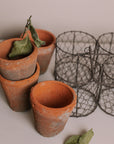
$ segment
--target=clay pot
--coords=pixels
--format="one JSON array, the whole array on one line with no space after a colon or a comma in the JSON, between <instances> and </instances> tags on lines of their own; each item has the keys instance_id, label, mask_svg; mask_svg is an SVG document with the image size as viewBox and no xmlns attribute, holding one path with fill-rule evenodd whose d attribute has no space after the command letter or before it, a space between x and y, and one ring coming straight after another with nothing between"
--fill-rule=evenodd
<instances>
[{"instance_id":1,"label":"clay pot","mask_svg":"<svg viewBox=\"0 0 114 144\"><path fill-rule=\"evenodd\" d=\"M21 38L11 38L13 39L9 39L4 41L0 43L0 74L4 77L9 80L21 80L29 77L34 73L36 66L37 60L37 56L38 50L34 45L33 43L33 52L29 55L23 58L16 60L9 60L7 57L8 54L11 48L14 41L17 40L21 40Z\"/></svg>"},{"instance_id":2,"label":"clay pot","mask_svg":"<svg viewBox=\"0 0 114 144\"><path fill-rule=\"evenodd\" d=\"M40 29L36 29L36 31L39 37L39 39L46 42L46 45L39 48L38 49L38 57L37 59L40 66L40 72L42 75L45 71L46 72L47 69L51 59L55 46L56 38L51 32L44 30ZM33 41L30 31L28 31L29 36L31 41L33 42ZM26 35L25 33L25 35L24 38Z\"/></svg>"},{"instance_id":3,"label":"clay pot","mask_svg":"<svg viewBox=\"0 0 114 144\"><path fill-rule=\"evenodd\" d=\"M61 82L55 81L44 81L46 82L41 82L35 85L31 90L30 97L32 105L33 112L34 114L35 126L37 131L42 135L46 137L50 137L55 135L62 131L73 109L76 104L76 101L77 97L74 90L72 88L65 84Z\"/></svg>"},{"instance_id":4,"label":"clay pot","mask_svg":"<svg viewBox=\"0 0 114 144\"><path fill-rule=\"evenodd\" d=\"M0 81L6 95L6 97L8 101L9 105L12 109L12 110L17 111L25 111L29 109L30 107L30 99L29 95L31 87L35 85L37 82L39 75L40 71L40 68L38 64L37 63L37 67L35 73L30 77L26 79L18 81L11 81L6 79L0 75Z\"/></svg>"}]
</instances>

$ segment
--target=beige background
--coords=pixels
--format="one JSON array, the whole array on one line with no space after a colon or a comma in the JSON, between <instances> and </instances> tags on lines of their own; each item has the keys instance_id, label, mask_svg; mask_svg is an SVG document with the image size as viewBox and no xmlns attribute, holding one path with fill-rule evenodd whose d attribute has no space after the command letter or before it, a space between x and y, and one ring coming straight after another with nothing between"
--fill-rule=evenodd
<instances>
[{"instance_id":1,"label":"beige background","mask_svg":"<svg viewBox=\"0 0 114 144\"><path fill-rule=\"evenodd\" d=\"M114 31L114 0L30 0L0 0L0 38L6 38L13 37L19 35L23 30L27 19L32 13L32 22L35 27L42 29L46 29L54 33L56 36L61 33L68 30L79 30L87 32L97 37L101 34L107 32ZM45 138L37 133L34 127L33 116L31 112L32 111L28 111L23 113L17 113L11 110L8 105L4 94L0 84L0 144L63 144L66 138L71 135L80 134L84 131L93 128L95 135L90 143L91 144L114 144L114 118L106 114L98 107L97 108L94 113L93 113L87 117L79 118L70 118L67 123L65 129L58 135L54 137L50 138ZM50 66L47 72L39 77L39 81L48 80L54 80L52 72L53 65L50 63ZM52 58L51 62L55 63Z\"/></svg>"},{"instance_id":2,"label":"beige background","mask_svg":"<svg viewBox=\"0 0 114 144\"><path fill-rule=\"evenodd\" d=\"M68 30L79 30L87 32L94 35L96 37L101 34L107 32L114 31L114 0L0 0L0 38L7 38L17 36L22 32L26 23L27 18L31 15L32 15L32 21L33 25L37 28L44 29L46 29L54 33L56 36L61 33Z\"/></svg>"}]
</instances>

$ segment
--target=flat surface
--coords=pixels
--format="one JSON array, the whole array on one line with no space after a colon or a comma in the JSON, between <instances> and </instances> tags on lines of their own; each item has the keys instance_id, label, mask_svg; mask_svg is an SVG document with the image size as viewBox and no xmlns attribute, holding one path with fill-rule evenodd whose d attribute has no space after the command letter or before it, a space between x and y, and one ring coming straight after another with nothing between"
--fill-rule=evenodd
<instances>
[{"instance_id":1,"label":"flat surface","mask_svg":"<svg viewBox=\"0 0 114 144\"><path fill-rule=\"evenodd\" d=\"M97 108L93 113L88 116L80 118L74 118L70 117L63 131L56 136L49 138L48 138L41 136L36 130L35 131L32 111L30 110L26 112L16 112L12 111L10 107L9 107L4 94L3 90L0 84L0 144L63 144L66 138L72 135L80 134L92 128L95 134L90 143L91 144L114 144L114 117L110 116L105 113L98 107ZM53 71L54 73L54 54L52 58L47 72L39 77L39 81L52 80L54 80Z\"/></svg>"}]
</instances>

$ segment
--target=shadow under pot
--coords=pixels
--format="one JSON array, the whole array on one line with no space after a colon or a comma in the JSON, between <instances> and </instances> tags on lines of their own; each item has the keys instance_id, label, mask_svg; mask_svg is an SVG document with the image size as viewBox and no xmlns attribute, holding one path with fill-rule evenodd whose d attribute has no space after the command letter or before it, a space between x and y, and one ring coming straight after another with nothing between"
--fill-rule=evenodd
<instances>
[{"instance_id":1,"label":"shadow under pot","mask_svg":"<svg viewBox=\"0 0 114 144\"><path fill-rule=\"evenodd\" d=\"M39 29L35 29L37 33L40 40L45 41L46 44L45 45L38 48L37 47L38 51L38 55L37 60L40 66L40 72L41 74L45 73L47 69L51 59L53 53L55 48L56 38L51 32L45 30ZM34 42L31 35L30 31L28 31L29 37L32 42ZM26 35L25 33L24 38Z\"/></svg>"},{"instance_id":2,"label":"shadow under pot","mask_svg":"<svg viewBox=\"0 0 114 144\"><path fill-rule=\"evenodd\" d=\"M36 70L34 74L30 77L26 79L18 81L11 81L6 79L0 75L0 80L2 87L4 91L10 107L11 107L12 110L17 111L25 111L29 109L31 105L30 104L30 99L29 94L30 96L30 91L31 87L35 85L37 82L39 77L40 69L39 65L37 64Z\"/></svg>"},{"instance_id":3,"label":"shadow under pot","mask_svg":"<svg viewBox=\"0 0 114 144\"><path fill-rule=\"evenodd\" d=\"M75 92L72 88L65 84L61 82L55 81L44 81L46 82L41 82L34 86L31 90L30 97L33 111L35 123L36 130L42 135L46 137L51 137L56 135L63 130L66 123L72 111L76 104L76 101L77 97Z\"/></svg>"},{"instance_id":4,"label":"shadow under pot","mask_svg":"<svg viewBox=\"0 0 114 144\"><path fill-rule=\"evenodd\" d=\"M37 59L37 55L38 51L36 47L35 47L33 43L32 46L33 44L33 49L32 53L27 56L26 56L23 58L18 59L14 60L12 60L8 59L8 54L12 47L13 42L19 40L23 40L20 38L11 38L13 39L9 39L4 41L0 43L0 74L5 78L9 80L20 80L30 77L34 72L36 67Z\"/></svg>"}]
</instances>

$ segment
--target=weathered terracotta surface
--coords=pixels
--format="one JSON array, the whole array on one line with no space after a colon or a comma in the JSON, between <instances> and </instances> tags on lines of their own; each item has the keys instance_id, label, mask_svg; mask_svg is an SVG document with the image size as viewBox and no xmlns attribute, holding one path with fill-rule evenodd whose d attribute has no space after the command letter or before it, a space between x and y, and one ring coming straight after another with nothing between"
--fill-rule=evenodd
<instances>
[{"instance_id":1,"label":"weathered terracotta surface","mask_svg":"<svg viewBox=\"0 0 114 144\"><path fill-rule=\"evenodd\" d=\"M73 109L76 104L76 101L77 97L74 90L72 88L65 84L61 82L55 81L44 81L46 82L41 82L35 85L31 90L30 97L32 105L33 112L34 114L35 126L37 131L42 135L46 137L50 137L55 135L62 131Z\"/></svg>"},{"instance_id":2,"label":"weathered terracotta surface","mask_svg":"<svg viewBox=\"0 0 114 144\"><path fill-rule=\"evenodd\" d=\"M51 59L55 46L56 38L51 32L44 30L40 29L36 29L37 35L38 33L39 39L40 39L46 42L46 45L39 48L38 49L38 62L40 66L40 72L42 75L45 71L46 72L47 69ZM31 35L29 31L28 32L29 36L31 41L33 42L32 36Z\"/></svg>"},{"instance_id":3,"label":"weathered terracotta surface","mask_svg":"<svg viewBox=\"0 0 114 144\"><path fill-rule=\"evenodd\" d=\"M37 56L38 50L36 47L35 48L33 43L33 51L30 55L20 59L16 60L9 60L7 57L8 54L12 46L12 43L16 40L22 40L19 38L11 38L13 39L9 39L4 41L0 43L0 74L4 77L9 80L19 80L24 79L29 77L34 73L37 61Z\"/></svg>"},{"instance_id":4,"label":"weathered terracotta surface","mask_svg":"<svg viewBox=\"0 0 114 144\"><path fill-rule=\"evenodd\" d=\"M10 107L13 109L11 110L18 111L25 111L29 109L30 107L30 98L29 96L31 87L35 85L37 82L39 76L40 70L39 64L37 64L37 67L35 73L30 77L26 79L18 81L11 81L6 79L0 75L0 81L5 93L7 99Z\"/></svg>"}]
</instances>

